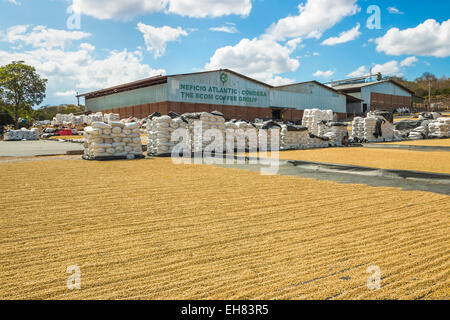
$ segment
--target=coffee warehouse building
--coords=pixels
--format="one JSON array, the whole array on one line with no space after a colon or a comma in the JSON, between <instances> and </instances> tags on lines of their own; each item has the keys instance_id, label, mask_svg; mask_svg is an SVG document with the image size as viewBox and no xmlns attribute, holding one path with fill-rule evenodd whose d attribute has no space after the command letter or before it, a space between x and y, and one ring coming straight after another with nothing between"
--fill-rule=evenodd
<instances>
[{"instance_id":1,"label":"coffee warehouse building","mask_svg":"<svg viewBox=\"0 0 450 320\"><path fill-rule=\"evenodd\" d=\"M86 110L90 112L117 113L123 118L134 116L138 118L143 118L155 112L166 114L171 111L178 113L219 111L223 113L226 119L240 119L253 121L257 118L263 119L270 118L296 121L302 119L304 110L313 108L334 110L340 120L346 117L346 106L348 102L360 102L361 100L314 81L306 82L283 86L275 87L240 74L230 70L220 70L178 75L158 76L101 90L80 95L85 98Z\"/></svg>"}]
</instances>

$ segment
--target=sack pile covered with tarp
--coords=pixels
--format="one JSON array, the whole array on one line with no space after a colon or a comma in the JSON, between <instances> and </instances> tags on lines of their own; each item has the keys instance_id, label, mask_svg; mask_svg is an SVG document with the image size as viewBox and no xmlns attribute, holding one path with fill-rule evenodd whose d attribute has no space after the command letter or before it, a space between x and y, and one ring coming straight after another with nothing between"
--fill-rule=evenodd
<instances>
[{"instance_id":1,"label":"sack pile covered with tarp","mask_svg":"<svg viewBox=\"0 0 450 320\"><path fill-rule=\"evenodd\" d=\"M424 138L421 133L426 134L428 133L428 126L431 121L419 120L403 120L395 124L395 128L394 133L397 138L403 139L407 139L415 137L418 139ZM414 132L411 136L409 135Z\"/></svg>"},{"instance_id":2,"label":"sack pile covered with tarp","mask_svg":"<svg viewBox=\"0 0 450 320\"><path fill-rule=\"evenodd\" d=\"M441 138L450 137L450 118L439 118L436 120L431 122L428 126L429 132L429 136L433 138Z\"/></svg>"},{"instance_id":3,"label":"sack pile covered with tarp","mask_svg":"<svg viewBox=\"0 0 450 320\"><path fill-rule=\"evenodd\" d=\"M39 140L39 131L36 127L30 130L23 128L20 130L7 130L4 134L4 141L23 141L21 140L32 141Z\"/></svg>"},{"instance_id":4,"label":"sack pile covered with tarp","mask_svg":"<svg viewBox=\"0 0 450 320\"><path fill-rule=\"evenodd\" d=\"M159 156L164 155L170 155L176 143L171 141L172 133L179 128L183 128L187 129L188 124L185 120L180 117L173 118L173 119L169 116L160 116L160 114L154 114L148 118L147 122L148 144L148 155L155 155Z\"/></svg>"},{"instance_id":5,"label":"sack pile covered with tarp","mask_svg":"<svg viewBox=\"0 0 450 320\"><path fill-rule=\"evenodd\" d=\"M273 149L279 149L281 146L281 126L279 123L272 121L265 121L267 122L255 124L255 126L258 130L258 150L264 150L264 149L269 151ZM263 142L268 141L266 146L260 143L265 143Z\"/></svg>"},{"instance_id":6,"label":"sack pile covered with tarp","mask_svg":"<svg viewBox=\"0 0 450 320\"><path fill-rule=\"evenodd\" d=\"M302 125L308 128L309 132L315 135L319 136L319 128L322 121L333 121L333 111L331 110L309 109L304 110Z\"/></svg>"},{"instance_id":7,"label":"sack pile covered with tarp","mask_svg":"<svg viewBox=\"0 0 450 320\"><path fill-rule=\"evenodd\" d=\"M435 112L422 112L419 116L419 120L436 120L440 118L441 117L441 113Z\"/></svg>"},{"instance_id":8,"label":"sack pile covered with tarp","mask_svg":"<svg viewBox=\"0 0 450 320\"><path fill-rule=\"evenodd\" d=\"M352 138L359 141L366 142L388 142L394 140L394 125L383 116L377 116L373 115L365 118L357 117L353 119L352 126Z\"/></svg>"},{"instance_id":9,"label":"sack pile covered with tarp","mask_svg":"<svg viewBox=\"0 0 450 320\"><path fill-rule=\"evenodd\" d=\"M425 139L428 137L429 131L429 124L432 123L432 120L423 120L422 118L420 125L421 126L416 127L409 132L407 136L408 139L413 140L418 140Z\"/></svg>"},{"instance_id":10,"label":"sack pile covered with tarp","mask_svg":"<svg viewBox=\"0 0 450 320\"><path fill-rule=\"evenodd\" d=\"M280 150L289 150L304 149L308 148L308 137L309 137L307 128L303 126L290 125L282 124L281 127L281 141Z\"/></svg>"},{"instance_id":11,"label":"sack pile covered with tarp","mask_svg":"<svg viewBox=\"0 0 450 320\"><path fill-rule=\"evenodd\" d=\"M326 148L330 146L330 139L325 137L321 137L316 135L312 133L309 133L308 140L308 148Z\"/></svg>"},{"instance_id":12,"label":"sack pile covered with tarp","mask_svg":"<svg viewBox=\"0 0 450 320\"><path fill-rule=\"evenodd\" d=\"M143 155L142 144L140 136L140 129L136 123L126 124L119 122L113 122L109 124L102 122L93 122L91 126L84 128L84 136L85 140L84 145L84 154L83 158L89 160L118 159L130 159L141 158Z\"/></svg>"},{"instance_id":13,"label":"sack pile covered with tarp","mask_svg":"<svg viewBox=\"0 0 450 320\"><path fill-rule=\"evenodd\" d=\"M336 122L327 122L325 125L325 133L324 133L319 136L324 137L329 139L329 144L332 146L342 146L345 139L346 141L348 137L348 130L347 125L346 123Z\"/></svg>"}]
</instances>

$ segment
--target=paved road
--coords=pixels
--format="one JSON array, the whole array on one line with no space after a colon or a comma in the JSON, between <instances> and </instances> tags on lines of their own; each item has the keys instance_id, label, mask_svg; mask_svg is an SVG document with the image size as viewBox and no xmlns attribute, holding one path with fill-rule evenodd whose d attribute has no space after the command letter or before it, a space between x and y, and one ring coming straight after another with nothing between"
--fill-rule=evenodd
<instances>
[{"instance_id":1,"label":"paved road","mask_svg":"<svg viewBox=\"0 0 450 320\"><path fill-rule=\"evenodd\" d=\"M83 150L83 145L78 143L51 141L0 141L0 157L24 157L46 155L65 155L69 151L79 151Z\"/></svg>"}]
</instances>

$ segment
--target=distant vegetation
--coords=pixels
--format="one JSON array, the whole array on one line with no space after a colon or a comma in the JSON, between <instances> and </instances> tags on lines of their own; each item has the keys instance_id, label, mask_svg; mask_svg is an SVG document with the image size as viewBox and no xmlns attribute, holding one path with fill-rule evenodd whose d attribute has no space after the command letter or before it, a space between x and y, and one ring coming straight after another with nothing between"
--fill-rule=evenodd
<instances>
[{"instance_id":1,"label":"distant vegetation","mask_svg":"<svg viewBox=\"0 0 450 320\"><path fill-rule=\"evenodd\" d=\"M443 102L448 104L450 97L450 79L445 76L438 78L433 74L429 73L424 73L422 76L417 78L413 81L407 81L406 79L397 77L392 77L392 79L399 82L414 92L416 96L420 97L428 101L429 91L429 83L431 83L431 96L432 102Z\"/></svg>"},{"instance_id":2,"label":"distant vegetation","mask_svg":"<svg viewBox=\"0 0 450 320\"><path fill-rule=\"evenodd\" d=\"M32 117L36 120L52 120L58 113L61 114L74 114L81 113L85 111L85 106L78 106L71 104L67 104L69 105L49 106L43 106L40 108L36 110L34 110Z\"/></svg>"}]
</instances>

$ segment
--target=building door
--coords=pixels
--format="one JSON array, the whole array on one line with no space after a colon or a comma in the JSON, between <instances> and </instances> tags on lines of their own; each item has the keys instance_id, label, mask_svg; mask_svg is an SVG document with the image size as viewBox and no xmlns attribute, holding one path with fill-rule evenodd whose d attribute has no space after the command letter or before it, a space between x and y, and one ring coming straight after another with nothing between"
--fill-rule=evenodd
<instances>
[{"instance_id":1,"label":"building door","mask_svg":"<svg viewBox=\"0 0 450 320\"><path fill-rule=\"evenodd\" d=\"M272 119L275 120L280 120L282 119L281 114L281 110L277 109L273 109L272 112Z\"/></svg>"},{"instance_id":2,"label":"building door","mask_svg":"<svg viewBox=\"0 0 450 320\"><path fill-rule=\"evenodd\" d=\"M363 113L366 113L368 108L367 109L368 105L367 104L363 104Z\"/></svg>"}]
</instances>

